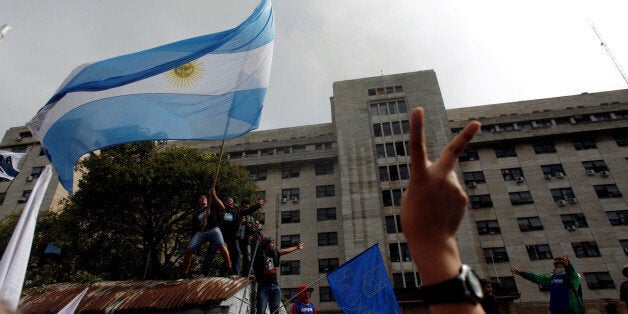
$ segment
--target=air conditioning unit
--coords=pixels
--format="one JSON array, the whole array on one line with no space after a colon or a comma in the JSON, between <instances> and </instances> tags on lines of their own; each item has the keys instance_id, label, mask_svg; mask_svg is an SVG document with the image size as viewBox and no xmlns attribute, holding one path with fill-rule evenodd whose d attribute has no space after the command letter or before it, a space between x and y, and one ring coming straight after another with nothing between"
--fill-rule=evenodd
<instances>
[{"instance_id":1,"label":"air conditioning unit","mask_svg":"<svg viewBox=\"0 0 628 314\"><path fill-rule=\"evenodd\" d=\"M557 203L558 206L564 206L568 203L564 200L558 200Z\"/></svg>"},{"instance_id":2,"label":"air conditioning unit","mask_svg":"<svg viewBox=\"0 0 628 314\"><path fill-rule=\"evenodd\" d=\"M286 203L287 202L287 198L281 198L281 203Z\"/></svg>"},{"instance_id":3,"label":"air conditioning unit","mask_svg":"<svg viewBox=\"0 0 628 314\"><path fill-rule=\"evenodd\" d=\"M557 178L561 178L564 177L564 173L562 172L556 172L555 175Z\"/></svg>"},{"instance_id":4,"label":"air conditioning unit","mask_svg":"<svg viewBox=\"0 0 628 314\"><path fill-rule=\"evenodd\" d=\"M569 198L568 201L570 204L575 204L577 203L577 199L575 198Z\"/></svg>"},{"instance_id":5,"label":"air conditioning unit","mask_svg":"<svg viewBox=\"0 0 628 314\"><path fill-rule=\"evenodd\" d=\"M545 174L544 177L547 181L548 180L552 178L552 175L550 174Z\"/></svg>"},{"instance_id":6,"label":"air conditioning unit","mask_svg":"<svg viewBox=\"0 0 628 314\"><path fill-rule=\"evenodd\" d=\"M477 183L475 181L471 181L467 183L468 187L471 188L475 188L477 187Z\"/></svg>"},{"instance_id":7,"label":"air conditioning unit","mask_svg":"<svg viewBox=\"0 0 628 314\"><path fill-rule=\"evenodd\" d=\"M15 141L20 142L22 139L22 137L18 135L15 140Z\"/></svg>"},{"instance_id":8,"label":"air conditioning unit","mask_svg":"<svg viewBox=\"0 0 628 314\"><path fill-rule=\"evenodd\" d=\"M32 175L31 177L30 175L26 177L26 181L32 181L34 179Z\"/></svg>"},{"instance_id":9,"label":"air conditioning unit","mask_svg":"<svg viewBox=\"0 0 628 314\"><path fill-rule=\"evenodd\" d=\"M574 118L577 119L581 119L584 117L581 115L575 115Z\"/></svg>"},{"instance_id":10,"label":"air conditioning unit","mask_svg":"<svg viewBox=\"0 0 628 314\"><path fill-rule=\"evenodd\" d=\"M587 169L589 170L586 170L586 174L589 176L595 175L596 174L595 170L591 169Z\"/></svg>"},{"instance_id":11,"label":"air conditioning unit","mask_svg":"<svg viewBox=\"0 0 628 314\"><path fill-rule=\"evenodd\" d=\"M25 197L20 197L18 200L19 203L23 203L27 201L27 198Z\"/></svg>"},{"instance_id":12,"label":"air conditioning unit","mask_svg":"<svg viewBox=\"0 0 628 314\"><path fill-rule=\"evenodd\" d=\"M524 182L524 177L516 177L516 179L515 179L517 183L521 183Z\"/></svg>"},{"instance_id":13,"label":"air conditioning unit","mask_svg":"<svg viewBox=\"0 0 628 314\"><path fill-rule=\"evenodd\" d=\"M570 231L574 231L576 230L576 226L574 225L568 225L566 229Z\"/></svg>"},{"instance_id":14,"label":"air conditioning unit","mask_svg":"<svg viewBox=\"0 0 628 314\"><path fill-rule=\"evenodd\" d=\"M623 194L619 191L612 191L608 193L610 194L608 195L615 197L621 197Z\"/></svg>"},{"instance_id":15,"label":"air conditioning unit","mask_svg":"<svg viewBox=\"0 0 628 314\"><path fill-rule=\"evenodd\" d=\"M299 197L296 196L292 197L292 199L293 203L297 203L299 201Z\"/></svg>"},{"instance_id":16,"label":"air conditioning unit","mask_svg":"<svg viewBox=\"0 0 628 314\"><path fill-rule=\"evenodd\" d=\"M602 177L608 177L610 174L610 172L608 171L601 171L600 174Z\"/></svg>"}]
</instances>

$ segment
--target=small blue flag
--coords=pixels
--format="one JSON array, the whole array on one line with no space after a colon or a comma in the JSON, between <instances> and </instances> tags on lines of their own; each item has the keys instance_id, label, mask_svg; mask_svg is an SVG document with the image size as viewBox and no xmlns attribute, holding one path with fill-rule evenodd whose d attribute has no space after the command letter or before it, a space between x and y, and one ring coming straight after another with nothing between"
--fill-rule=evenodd
<instances>
[{"instance_id":1,"label":"small blue flag","mask_svg":"<svg viewBox=\"0 0 628 314\"><path fill-rule=\"evenodd\" d=\"M333 295L338 305L344 313L395 313L402 314L393 291L391 283L388 277L378 245L376 244L366 250L334 270L328 273L327 278Z\"/></svg>"},{"instance_id":2,"label":"small blue flag","mask_svg":"<svg viewBox=\"0 0 628 314\"><path fill-rule=\"evenodd\" d=\"M48 102L27 125L45 149L48 157L58 172L60 181L66 190L72 192L74 163L83 155L92 151L111 146L130 142L160 140L215 140L235 138L257 128L270 75L274 38L274 19L270 0L262 0L249 18L233 29L184 40L147 50L81 66L74 70Z\"/></svg>"}]
</instances>

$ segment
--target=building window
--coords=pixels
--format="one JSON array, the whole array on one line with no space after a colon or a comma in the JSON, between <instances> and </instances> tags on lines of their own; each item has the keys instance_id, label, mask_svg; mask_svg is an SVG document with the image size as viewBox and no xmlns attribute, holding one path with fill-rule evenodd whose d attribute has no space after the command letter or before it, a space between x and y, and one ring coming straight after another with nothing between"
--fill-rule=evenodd
<instances>
[{"instance_id":1,"label":"building window","mask_svg":"<svg viewBox=\"0 0 628 314\"><path fill-rule=\"evenodd\" d=\"M385 144L377 144L376 147L376 152L377 158L385 158L386 156L384 145Z\"/></svg>"},{"instance_id":2,"label":"building window","mask_svg":"<svg viewBox=\"0 0 628 314\"><path fill-rule=\"evenodd\" d=\"M601 289L615 289L615 285L609 272L585 272L583 274L587 283L588 288L592 290Z\"/></svg>"},{"instance_id":3,"label":"building window","mask_svg":"<svg viewBox=\"0 0 628 314\"><path fill-rule=\"evenodd\" d=\"M11 151L17 153L24 153L26 152L26 148L28 147L25 146L15 146L11 148Z\"/></svg>"},{"instance_id":4,"label":"building window","mask_svg":"<svg viewBox=\"0 0 628 314\"><path fill-rule=\"evenodd\" d=\"M402 133L401 126L399 121L394 121L392 122L391 123L392 127L392 131L394 135L401 135Z\"/></svg>"},{"instance_id":5,"label":"building window","mask_svg":"<svg viewBox=\"0 0 628 314\"><path fill-rule=\"evenodd\" d=\"M594 257L598 257L600 256L600 252L597 243L594 241L585 241L583 242L572 242L571 244L575 254L578 258Z\"/></svg>"},{"instance_id":6,"label":"building window","mask_svg":"<svg viewBox=\"0 0 628 314\"><path fill-rule=\"evenodd\" d=\"M618 146L628 146L628 136L624 135L615 135L613 137L616 142Z\"/></svg>"},{"instance_id":7,"label":"building window","mask_svg":"<svg viewBox=\"0 0 628 314\"><path fill-rule=\"evenodd\" d=\"M321 221L336 220L336 208L332 207L333 208L321 208L317 209L317 221Z\"/></svg>"},{"instance_id":8,"label":"building window","mask_svg":"<svg viewBox=\"0 0 628 314\"><path fill-rule=\"evenodd\" d=\"M297 188L294 188L290 189L282 189L281 192L281 198L283 198L287 200L294 199L296 198L298 200L301 195L301 189Z\"/></svg>"},{"instance_id":9,"label":"building window","mask_svg":"<svg viewBox=\"0 0 628 314\"><path fill-rule=\"evenodd\" d=\"M395 142L395 148L397 156L406 156L406 152L405 148L407 144L405 142L401 142Z\"/></svg>"},{"instance_id":10,"label":"building window","mask_svg":"<svg viewBox=\"0 0 628 314\"><path fill-rule=\"evenodd\" d=\"M545 119L541 120L536 120L535 122L537 127L540 128L548 128L552 126L551 122L552 121L548 119Z\"/></svg>"},{"instance_id":11,"label":"building window","mask_svg":"<svg viewBox=\"0 0 628 314\"><path fill-rule=\"evenodd\" d=\"M381 137L382 135L382 130L381 125L382 124L376 123L372 125L373 127L373 131L374 137Z\"/></svg>"},{"instance_id":12,"label":"building window","mask_svg":"<svg viewBox=\"0 0 628 314\"><path fill-rule=\"evenodd\" d=\"M282 235L281 238L281 248L289 248L297 245L301 242L300 240L300 236L301 235L298 234L294 235Z\"/></svg>"},{"instance_id":13,"label":"building window","mask_svg":"<svg viewBox=\"0 0 628 314\"><path fill-rule=\"evenodd\" d=\"M389 246L389 250L390 254L391 262L400 262L402 261L407 262L412 261L412 259L407 243L399 243L399 245L396 244L398 243L390 243Z\"/></svg>"},{"instance_id":14,"label":"building window","mask_svg":"<svg viewBox=\"0 0 628 314\"><path fill-rule=\"evenodd\" d=\"M28 138L32 137L32 133L29 131L23 131L25 132L20 132L18 136L20 139L24 138Z\"/></svg>"},{"instance_id":15,"label":"building window","mask_svg":"<svg viewBox=\"0 0 628 314\"><path fill-rule=\"evenodd\" d=\"M391 158L393 158L395 155L395 148L393 143L386 143L385 145L386 157Z\"/></svg>"},{"instance_id":16,"label":"building window","mask_svg":"<svg viewBox=\"0 0 628 314\"><path fill-rule=\"evenodd\" d=\"M299 223L300 221L300 211L298 210L293 210L289 211L282 211L281 214L281 222L285 224L290 223Z\"/></svg>"},{"instance_id":17,"label":"building window","mask_svg":"<svg viewBox=\"0 0 628 314\"><path fill-rule=\"evenodd\" d=\"M570 230L574 230L576 228L587 228L588 224L584 215L584 214L580 213L577 213L573 214L568 214L560 215L562 221L565 228L566 229Z\"/></svg>"},{"instance_id":18,"label":"building window","mask_svg":"<svg viewBox=\"0 0 628 314\"><path fill-rule=\"evenodd\" d=\"M6 194L6 192L2 192L1 194L0 192L0 205L2 205L6 197L7 192Z\"/></svg>"},{"instance_id":19,"label":"building window","mask_svg":"<svg viewBox=\"0 0 628 314\"><path fill-rule=\"evenodd\" d=\"M18 199L18 203L25 203L28 199L30 196L32 192L32 190L24 190L22 194L22 197Z\"/></svg>"},{"instance_id":20,"label":"building window","mask_svg":"<svg viewBox=\"0 0 628 314\"><path fill-rule=\"evenodd\" d=\"M550 192L555 202L561 200L565 200L565 201L570 199L575 198L572 188L558 188L554 189L550 189Z\"/></svg>"},{"instance_id":21,"label":"building window","mask_svg":"<svg viewBox=\"0 0 628 314\"><path fill-rule=\"evenodd\" d=\"M325 150L329 150L332 149L332 143L330 142L326 142L328 143L319 143L315 144L315 151Z\"/></svg>"},{"instance_id":22,"label":"building window","mask_svg":"<svg viewBox=\"0 0 628 314\"><path fill-rule=\"evenodd\" d=\"M283 298L287 299L291 299L297 295L300 292L298 288L286 288L282 287L281 290L281 291Z\"/></svg>"},{"instance_id":23,"label":"building window","mask_svg":"<svg viewBox=\"0 0 628 314\"><path fill-rule=\"evenodd\" d=\"M386 226L387 234L389 234L402 233L401 224L399 215L390 215L385 217Z\"/></svg>"},{"instance_id":24,"label":"building window","mask_svg":"<svg viewBox=\"0 0 628 314\"><path fill-rule=\"evenodd\" d=\"M486 124L488 125L482 125L481 128L481 133L491 133L496 131L496 125L490 125Z\"/></svg>"},{"instance_id":25,"label":"building window","mask_svg":"<svg viewBox=\"0 0 628 314\"><path fill-rule=\"evenodd\" d=\"M282 178L288 178L299 177L300 173L300 166L290 166L286 167L283 167L282 172Z\"/></svg>"},{"instance_id":26,"label":"building window","mask_svg":"<svg viewBox=\"0 0 628 314\"><path fill-rule=\"evenodd\" d=\"M496 147L494 148L495 152L497 158L516 157L517 155L514 146L504 146L500 147Z\"/></svg>"},{"instance_id":27,"label":"building window","mask_svg":"<svg viewBox=\"0 0 628 314\"><path fill-rule=\"evenodd\" d=\"M504 180L507 181L517 180L517 178L522 178L524 177L523 172L521 168L508 168L506 169L501 169L501 172Z\"/></svg>"},{"instance_id":28,"label":"building window","mask_svg":"<svg viewBox=\"0 0 628 314\"><path fill-rule=\"evenodd\" d=\"M623 210L619 211L607 211L606 213L609 220L612 226L615 226L628 225L628 210Z\"/></svg>"},{"instance_id":29,"label":"building window","mask_svg":"<svg viewBox=\"0 0 628 314\"><path fill-rule=\"evenodd\" d=\"M497 296L512 295L518 295L519 293L513 276L504 276L500 277L490 277L491 284L493 288L493 294Z\"/></svg>"},{"instance_id":30,"label":"building window","mask_svg":"<svg viewBox=\"0 0 628 314\"><path fill-rule=\"evenodd\" d=\"M407 120L402 120L401 123L402 130L403 134L408 134L409 132L409 121Z\"/></svg>"},{"instance_id":31,"label":"building window","mask_svg":"<svg viewBox=\"0 0 628 314\"><path fill-rule=\"evenodd\" d=\"M459 157L459 161L464 162L462 161L467 161L480 160L479 155L476 148L467 148Z\"/></svg>"},{"instance_id":32,"label":"building window","mask_svg":"<svg viewBox=\"0 0 628 314\"><path fill-rule=\"evenodd\" d=\"M532 122L530 121L520 121L522 122L517 122L518 128L521 129L528 129L526 130L532 129Z\"/></svg>"},{"instance_id":33,"label":"building window","mask_svg":"<svg viewBox=\"0 0 628 314\"><path fill-rule=\"evenodd\" d=\"M405 180L409 179L409 169L408 165L404 164L402 164L398 166L399 168L399 176L401 180Z\"/></svg>"},{"instance_id":34,"label":"building window","mask_svg":"<svg viewBox=\"0 0 628 314\"><path fill-rule=\"evenodd\" d=\"M551 164L547 165L541 165L541 169L544 175L548 175L554 177L561 177L565 175L567 175L566 174L562 165L563 164Z\"/></svg>"},{"instance_id":35,"label":"building window","mask_svg":"<svg viewBox=\"0 0 628 314\"><path fill-rule=\"evenodd\" d=\"M483 250L486 263L495 263L508 262L509 260L505 247L496 247L492 248L484 248Z\"/></svg>"},{"instance_id":36,"label":"building window","mask_svg":"<svg viewBox=\"0 0 628 314\"><path fill-rule=\"evenodd\" d=\"M539 217L537 216L535 217L527 217L517 218L517 220L519 227L520 231L524 232L540 230L543 230L543 225Z\"/></svg>"},{"instance_id":37,"label":"building window","mask_svg":"<svg viewBox=\"0 0 628 314\"><path fill-rule=\"evenodd\" d=\"M328 258L324 259L319 259L319 273L327 273L335 269L339 266L339 259L337 258Z\"/></svg>"},{"instance_id":38,"label":"building window","mask_svg":"<svg viewBox=\"0 0 628 314\"><path fill-rule=\"evenodd\" d=\"M498 125L500 130L503 131L513 131L514 129L514 125L512 123L508 123L506 124L500 124Z\"/></svg>"},{"instance_id":39,"label":"building window","mask_svg":"<svg viewBox=\"0 0 628 314\"><path fill-rule=\"evenodd\" d=\"M536 154L556 153L556 149L554 145L554 143L547 141L548 142L542 141L544 142L538 142L532 143L532 146Z\"/></svg>"},{"instance_id":40,"label":"building window","mask_svg":"<svg viewBox=\"0 0 628 314\"><path fill-rule=\"evenodd\" d=\"M315 167L315 171L316 175L324 175L333 174L334 172L334 167L333 163L327 163L323 164L317 164Z\"/></svg>"},{"instance_id":41,"label":"building window","mask_svg":"<svg viewBox=\"0 0 628 314\"><path fill-rule=\"evenodd\" d=\"M392 131L391 124L389 122L385 122L383 123L382 124L382 132L384 136L388 136L392 135Z\"/></svg>"},{"instance_id":42,"label":"building window","mask_svg":"<svg viewBox=\"0 0 628 314\"><path fill-rule=\"evenodd\" d=\"M328 286L324 287L323 286L319 287L319 298L320 302L335 302L335 300L332 294L331 290Z\"/></svg>"},{"instance_id":43,"label":"building window","mask_svg":"<svg viewBox=\"0 0 628 314\"><path fill-rule=\"evenodd\" d=\"M338 245L338 239L337 232L325 232L323 233L318 233L318 246L333 246Z\"/></svg>"},{"instance_id":44,"label":"building window","mask_svg":"<svg viewBox=\"0 0 628 314\"><path fill-rule=\"evenodd\" d=\"M583 150L596 149L597 147L594 139L590 138L580 138L572 140L575 150L579 151Z\"/></svg>"},{"instance_id":45,"label":"building window","mask_svg":"<svg viewBox=\"0 0 628 314\"><path fill-rule=\"evenodd\" d=\"M604 185L594 185L594 189L599 199L608 198L618 198L623 196L623 195L619 190L615 184L608 184Z\"/></svg>"},{"instance_id":46,"label":"building window","mask_svg":"<svg viewBox=\"0 0 628 314\"><path fill-rule=\"evenodd\" d=\"M574 115L574 121L577 123L589 122L591 121L589 115Z\"/></svg>"},{"instance_id":47,"label":"building window","mask_svg":"<svg viewBox=\"0 0 628 314\"><path fill-rule=\"evenodd\" d=\"M330 197L335 196L335 186L333 185L326 185L322 186L317 186L316 189L316 194L317 198L326 197Z\"/></svg>"},{"instance_id":48,"label":"building window","mask_svg":"<svg viewBox=\"0 0 628 314\"><path fill-rule=\"evenodd\" d=\"M299 146L295 146L291 147L291 153L301 153L306 151L306 149L305 145L297 145Z\"/></svg>"},{"instance_id":49,"label":"building window","mask_svg":"<svg viewBox=\"0 0 628 314\"><path fill-rule=\"evenodd\" d=\"M470 182L481 183L486 183L483 171L477 171L473 172L464 172L463 175L463 179L466 185Z\"/></svg>"},{"instance_id":50,"label":"building window","mask_svg":"<svg viewBox=\"0 0 628 314\"><path fill-rule=\"evenodd\" d=\"M593 114L593 117L598 121L610 121L611 119L610 113L606 112L602 113L599 113Z\"/></svg>"},{"instance_id":51,"label":"building window","mask_svg":"<svg viewBox=\"0 0 628 314\"><path fill-rule=\"evenodd\" d=\"M628 256L628 239L621 239L623 240L619 240L623 250L626 255Z\"/></svg>"},{"instance_id":52,"label":"building window","mask_svg":"<svg viewBox=\"0 0 628 314\"><path fill-rule=\"evenodd\" d=\"M528 191L524 191L520 192L513 192L509 193L510 200L512 205L517 205L530 204L534 203L530 192Z\"/></svg>"},{"instance_id":53,"label":"building window","mask_svg":"<svg viewBox=\"0 0 628 314\"><path fill-rule=\"evenodd\" d=\"M379 168L379 172L380 182L385 182L390 180L390 178L388 172L388 167L384 166L380 166Z\"/></svg>"},{"instance_id":54,"label":"building window","mask_svg":"<svg viewBox=\"0 0 628 314\"><path fill-rule=\"evenodd\" d=\"M43 156L47 153L44 152L46 152L44 148L41 148L38 156Z\"/></svg>"},{"instance_id":55,"label":"building window","mask_svg":"<svg viewBox=\"0 0 628 314\"><path fill-rule=\"evenodd\" d=\"M545 244L541 244L537 245L526 245L526 249L530 260L533 261L539 260L552 259L553 258L549 245Z\"/></svg>"},{"instance_id":56,"label":"building window","mask_svg":"<svg viewBox=\"0 0 628 314\"><path fill-rule=\"evenodd\" d=\"M590 171L591 170L596 173L603 171L608 171L608 167L605 162L604 160L595 160L593 161L584 161L582 162L583 166L586 171Z\"/></svg>"},{"instance_id":57,"label":"building window","mask_svg":"<svg viewBox=\"0 0 628 314\"><path fill-rule=\"evenodd\" d=\"M469 197L469 201L472 209L484 208L493 207L493 204L491 198L489 194L486 194L482 195L470 195Z\"/></svg>"},{"instance_id":58,"label":"building window","mask_svg":"<svg viewBox=\"0 0 628 314\"><path fill-rule=\"evenodd\" d=\"M229 159L237 159L242 158L244 157L242 152L232 152L230 153L229 154Z\"/></svg>"},{"instance_id":59,"label":"building window","mask_svg":"<svg viewBox=\"0 0 628 314\"><path fill-rule=\"evenodd\" d=\"M386 190L382 191L382 197L383 205L386 206L399 206L401 202L402 192L400 189L395 189L391 191L390 190Z\"/></svg>"},{"instance_id":60,"label":"building window","mask_svg":"<svg viewBox=\"0 0 628 314\"><path fill-rule=\"evenodd\" d=\"M255 168L257 169L249 169L250 174L253 181L262 181L267 179L267 170L265 169Z\"/></svg>"},{"instance_id":61,"label":"building window","mask_svg":"<svg viewBox=\"0 0 628 314\"><path fill-rule=\"evenodd\" d=\"M483 220L481 221L476 221L476 224L479 235L498 234L502 233L501 232L499 225L497 220Z\"/></svg>"},{"instance_id":62,"label":"building window","mask_svg":"<svg viewBox=\"0 0 628 314\"><path fill-rule=\"evenodd\" d=\"M264 156L270 156L275 155L275 149L271 148L272 149L265 149L261 150L261 155Z\"/></svg>"},{"instance_id":63,"label":"building window","mask_svg":"<svg viewBox=\"0 0 628 314\"><path fill-rule=\"evenodd\" d=\"M571 118L569 117L558 117L553 119L556 125L569 124L571 124Z\"/></svg>"},{"instance_id":64,"label":"building window","mask_svg":"<svg viewBox=\"0 0 628 314\"><path fill-rule=\"evenodd\" d=\"M301 261L298 260L294 261L281 261L281 265L280 269L281 271L281 275L296 275L300 274L300 262Z\"/></svg>"}]
</instances>

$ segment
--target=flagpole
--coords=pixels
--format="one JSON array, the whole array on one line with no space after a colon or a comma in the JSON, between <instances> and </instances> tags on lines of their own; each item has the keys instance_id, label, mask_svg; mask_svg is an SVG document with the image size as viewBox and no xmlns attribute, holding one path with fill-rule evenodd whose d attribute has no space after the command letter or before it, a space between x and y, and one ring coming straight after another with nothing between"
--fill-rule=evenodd
<instances>
[{"instance_id":1,"label":"flagpole","mask_svg":"<svg viewBox=\"0 0 628 314\"><path fill-rule=\"evenodd\" d=\"M214 174L212 185L212 189L215 189L217 183L217 179L220 168L221 163L225 144L225 141L224 136L223 138L219 154L215 173ZM214 197L208 197L208 204L207 209L204 214L203 220L202 221L201 230L204 230L206 223L207 218L210 210L213 198ZM225 132L226 134L226 130L225 128ZM227 126L228 128L228 123Z\"/></svg>"},{"instance_id":2,"label":"flagpole","mask_svg":"<svg viewBox=\"0 0 628 314\"><path fill-rule=\"evenodd\" d=\"M320 277L316 280L307 285L307 287L302 290L298 291L298 293L293 296L284 303L283 302L282 306L284 309L286 304L287 304L297 297L301 292L305 291L313 285L320 281L324 278L327 277L327 274L324 275ZM276 314L281 308L281 307L279 308L270 314Z\"/></svg>"}]
</instances>

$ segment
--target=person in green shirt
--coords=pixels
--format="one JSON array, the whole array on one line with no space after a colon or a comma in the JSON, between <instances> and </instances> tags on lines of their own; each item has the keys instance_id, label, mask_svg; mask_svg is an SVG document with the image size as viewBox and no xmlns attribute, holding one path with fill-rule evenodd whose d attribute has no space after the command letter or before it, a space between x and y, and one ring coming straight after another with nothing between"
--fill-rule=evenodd
<instances>
[{"instance_id":1,"label":"person in green shirt","mask_svg":"<svg viewBox=\"0 0 628 314\"><path fill-rule=\"evenodd\" d=\"M552 274L537 274L529 272L521 271L515 267L511 267L511 273L520 276L525 279L539 285L549 287L550 291L550 311L552 314L573 313L577 314L586 312L585 310L582 298L580 277L571 263L567 255L563 253L562 257L555 258L553 263L554 267Z\"/></svg>"}]
</instances>

